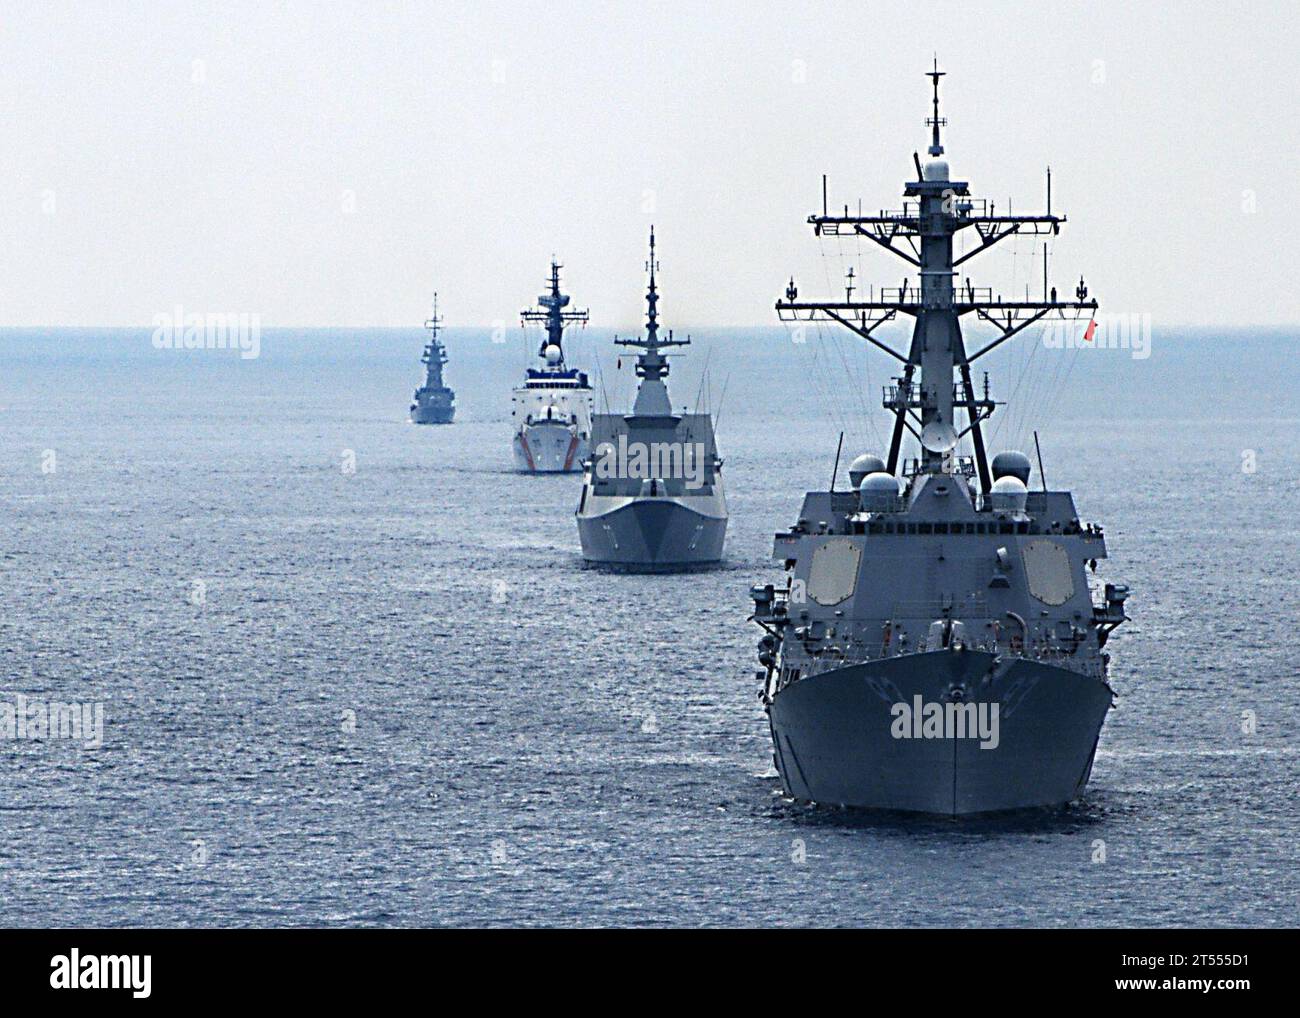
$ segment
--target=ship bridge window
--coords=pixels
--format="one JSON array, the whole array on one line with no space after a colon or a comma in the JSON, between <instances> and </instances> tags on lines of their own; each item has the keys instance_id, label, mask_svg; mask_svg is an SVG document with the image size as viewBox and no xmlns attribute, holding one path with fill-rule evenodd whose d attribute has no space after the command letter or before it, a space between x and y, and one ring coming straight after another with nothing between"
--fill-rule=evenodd
<instances>
[{"instance_id":1,"label":"ship bridge window","mask_svg":"<svg viewBox=\"0 0 1300 1018\"><path fill-rule=\"evenodd\" d=\"M947 523L938 523L934 525L934 533L939 534L947 534L949 530Z\"/></svg>"},{"instance_id":2,"label":"ship bridge window","mask_svg":"<svg viewBox=\"0 0 1300 1018\"><path fill-rule=\"evenodd\" d=\"M920 534L930 534L932 531L932 525L928 523L922 523L918 525L918 530Z\"/></svg>"}]
</instances>

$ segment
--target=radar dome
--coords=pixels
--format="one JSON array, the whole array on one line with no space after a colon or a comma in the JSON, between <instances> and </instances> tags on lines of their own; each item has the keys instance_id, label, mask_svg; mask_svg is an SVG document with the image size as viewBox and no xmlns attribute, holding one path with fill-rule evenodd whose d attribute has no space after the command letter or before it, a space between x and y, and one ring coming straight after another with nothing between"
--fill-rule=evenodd
<instances>
[{"instance_id":1,"label":"radar dome","mask_svg":"<svg viewBox=\"0 0 1300 1018\"><path fill-rule=\"evenodd\" d=\"M994 479L1010 476L1019 479L1023 484L1028 485L1031 467L1030 461L1027 455L1019 451L1002 451L993 457L991 466Z\"/></svg>"},{"instance_id":2,"label":"radar dome","mask_svg":"<svg viewBox=\"0 0 1300 1018\"><path fill-rule=\"evenodd\" d=\"M929 161L924 165L923 172L923 179L927 181L949 181L949 165L947 161L940 159L934 159Z\"/></svg>"},{"instance_id":3,"label":"radar dome","mask_svg":"<svg viewBox=\"0 0 1300 1018\"><path fill-rule=\"evenodd\" d=\"M1000 513L1020 514L1024 512L1028 494L1027 485L1017 477L1008 475L999 478L993 483L990 493L990 502L993 512Z\"/></svg>"},{"instance_id":4,"label":"radar dome","mask_svg":"<svg viewBox=\"0 0 1300 1018\"><path fill-rule=\"evenodd\" d=\"M898 482L894 476L882 471L867 473L858 487L861 509L868 512L892 512L897 510L899 490Z\"/></svg>"},{"instance_id":5,"label":"radar dome","mask_svg":"<svg viewBox=\"0 0 1300 1018\"><path fill-rule=\"evenodd\" d=\"M562 357L562 352L560 347L554 344L550 344L545 348L544 355L546 362L548 366L557 366L561 363Z\"/></svg>"},{"instance_id":6,"label":"radar dome","mask_svg":"<svg viewBox=\"0 0 1300 1018\"><path fill-rule=\"evenodd\" d=\"M885 463L880 457L870 454L862 454L853 460L848 468L851 485L856 489L860 486L864 478L869 474L885 471Z\"/></svg>"}]
</instances>

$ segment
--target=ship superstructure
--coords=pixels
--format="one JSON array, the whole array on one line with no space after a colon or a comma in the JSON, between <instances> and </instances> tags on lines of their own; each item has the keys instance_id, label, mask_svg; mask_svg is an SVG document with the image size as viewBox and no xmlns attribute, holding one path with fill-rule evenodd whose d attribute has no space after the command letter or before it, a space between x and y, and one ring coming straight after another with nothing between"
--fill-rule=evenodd
<instances>
[{"instance_id":1,"label":"ship superstructure","mask_svg":"<svg viewBox=\"0 0 1300 1018\"><path fill-rule=\"evenodd\" d=\"M548 292L538 298L538 308L521 312L522 324L539 323L544 327L544 336L539 349L540 367L527 369L524 384L512 393L513 453L517 470L533 473L573 472L580 470L589 448L594 400L586 373L567 366L563 342L564 329L571 324L585 325L589 319L587 310L566 310L571 298L560 291L559 271L562 266L552 261Z\"/></svg>"},{"instance_id":2,"label":"ship superstructure","mask_svg":"<svg viewBox=\"0 0 1300 1018\"><path fill-rule=\"evenodd\" d=\"M708 413L673 413L666 382L670 367L664 350L688 345L691 340L660 335L654 232L651 228L648 264L647 319L644 336L614 340L617 345L637 349L635 369L639 384L631 414L597 414L592 423L592 455L585 461L582 493L576 515L583 557L587 562L632 571L679 571L715 563L721 558L728 517L712 418Z\"/></svg>"},{"instance_id":3,"label":"ship superstructure","mask_svg":"<svg viewBox=\"0 0 1300 1018\"><path fill-rule=\"evenodd\" d=\"M435 292L431 316L424 324L429 333L429 339L423 350L422 361L426 369L425 383L415 390L410 408L410 419L417 424L451 424L455 409L454 404L455 392L444 384L443 367L448 361L445 346L439 336L442 320L438 313L438 298Z\"/></svg>"},{"instance_id":4,"label":"ship superstructure","mask_svg":"<svg viewBox=\"0 0 1300 1018\"><path fill-rule=\"evenodd\" d=\"M1038 488L1030 491L1030 458L1014 450L987 457L981 426L998 405L974 384L972 369L983 356L1047 316L1078 319L1098 308L1081 278L1071 301L1045 286L1041 300L1008 301L957 276L957 267L1011 235L1055 235L1065 218L1048 211L1040 215L1002 215L951 175L940 136L939 70L935 64L929 161L913 156L917 178L905 184L903 208L870 216L823 213L809 217L816 235L865 237L912 265L919 277L864 301L801 302L793 278L777 310L785 321L832 321L852 331L899 364L899 375L884 390L883 407L894 416L887 455L862 454L849 467L851 489L808 492L795 525L775 538L774 556L789 573L786 583L754 587L755 620L765 631L759 646L762 693L782 784L790 796L819 803L956 815L1066 803L1081 793L1089 779L1102 725L1112 703L1106 639L1125 618L1126 586L1106 583L1096 604L1088 576L1107 552L1101 528L1081 521L1070 492L1046 489L1039 460ZM909 348L898 352L875 331L901 314L913 318ZM969 352L959 322L968 315L995 328L996 336ZM974 246L955 259L954 236L970 230ZM915 458L901 458L906 435L920 446Z\"/></svg>"}]
</instances>

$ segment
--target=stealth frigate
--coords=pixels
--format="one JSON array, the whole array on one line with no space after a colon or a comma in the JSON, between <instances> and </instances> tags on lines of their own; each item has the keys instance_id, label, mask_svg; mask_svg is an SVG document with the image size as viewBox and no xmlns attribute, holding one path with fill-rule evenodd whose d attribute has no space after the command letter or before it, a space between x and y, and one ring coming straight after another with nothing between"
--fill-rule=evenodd
<instances>
[{"instance_id":1,"label":"stealth frigate","mask_svg":"<svg viewBox=\"0 0 1300 1018\"><path fill-rule=\"evenodd\" d=\"M571 297L560 292L559 271L562 266L552 261L548 292L538 298L539 308L521 312L522 324L541 323L545 331L538 355L542 362L540 367L527 369L524 385L515 389L512 395L513 451L516 470L532 473L577 472L588 453L593 409L593 394L586 373L567 366L563 344L563 330L570 324L585 325L589 318L586 310L565 311Z\"/></svg>"},{"instance_id":2,"label":"stealth frigate","mask_svg":"<svg viewBox=\"0 0 1300 1018\"><path fill-rule=\"evenodd\" d=\"M818 235L867 238L916 267L920 280L873 292L869 301L800 302L793 279L777 311L785 321L834 320L895 359L901 370L882 400L894 419L887 459L864 453L850 465L851 490L809 491L795 525L775 538L774 556L790 572L786 584L754 587L755 621L766 631L759 644L760 680L779 776L789 796L817 803L954 815L1064 804L1080 794L1089 780L1102 726L1112 702L1105 645L1113 629L1125 620L1126 586L1108 583L1091 591L1089 573L1107 553L1101 528L1081 521L1069 491L1047 489L1038 461L1038 490L1030 491L1031 462L1019 451L987 457L981 425L994 410L986 379L978 393L971 372L980 358L1044 317L1077 322L1097 308L1081 278L1073 301L1062 301L1045 283L1041 300L1007 300L955 278L958 265L1012 235L1054 235L1065 218L1052 215L1049 175L1046 215L1002 215L951 175L940 138L938 66L934 67L930 161L913 157L918 177L905 185L903 207L873 215L813 215L809 221ZM898 353L874 332L902 313L913 320L909 350ZM970 314L995 328L989 340L969 353L959 321ZM915 459L899 459L905 432L920 444ZM954 237L965 230L971 240L965 253L954 259Z\"/></svg>"},{"instance_id":3,"label":"stealth frigate","mask_svg":"<svg viewBox=\"0 0 1300 1018\"><path fill-rule=\"evenodd\" d=\"M587 562L630 571L662 572L680 571L715 563L721 558L728 517L712 419L708 413L673 413L666 384L669 368L664 349L687 345L691 340L659 335L654 234L651 229L650 246L647 323L644 337L614 340L618 345L638 349L635 370L640 380L631 415L596 414L592 429L592 455L585 461L583 485L576 516L583 558Z\"/></svg>"},{"instance_id":4,"label":"stealth frigate","mask_svg":"<svg viewBox=\"0 0 1300 1018\"><path fill-rule=\"evenodd\" d=\"M439 331L442 320L438 315L437 296L435 292L433 303L432 315L424 324L430 335L422 356L422 362L426 368L425 384L415 390L410 408L410 419L417 424L450 424L454 415L454 391L446 386L443 379L443 367L447 361L445 347L439 337Z\"/></svg>"}]
</instances>

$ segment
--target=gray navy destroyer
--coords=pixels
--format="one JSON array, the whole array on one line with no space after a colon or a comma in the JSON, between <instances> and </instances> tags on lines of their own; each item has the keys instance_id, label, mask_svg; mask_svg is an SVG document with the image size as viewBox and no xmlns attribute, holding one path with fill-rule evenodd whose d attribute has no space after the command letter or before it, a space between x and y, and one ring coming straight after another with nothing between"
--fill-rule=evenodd
<instances>
[{"instance_id":1,"label":"gray navy destroyer","mask_svg":"<svg viewBox=\"0 0 1300 1018\"><path fill-rule=\"evenodd\" d=\"M542 366L527 369L524 384L512 393L513 453L516 470L530 473L566 473L578 471L588 454L594 398L587 374L567 365L563 342L564 329L571 324L585 325L589 319L587 310L566 310L571 298L560 291L559 271L562 266L552 260L548 292L538 298L539 308L521 311L521 324L540 323L545 331L538 353Z\"/></svg>"},{"instance_id":2,"label":"gray navy destroyer","mask_svg":"<svg viewBox=\"0 0 1300 1018\"><path fill-rule=\"evenodd\" d=\"M640 380L631 415L596 414L592 427L592 454L584 463L583 486L576 514L583 559L590 563L628 571L664 572L681 571L716 563L721 557L728 517L712 418L708 413L673 413L666 382L670 370L665 349L688 345L690 341L659 334L654 233L651 229L646 331L643 337L614 340L616 344L637 349L635 372Z\"/></svg>"},{"instance_id":3,"label":"gray navy destroyer","mask_svg":"<svg viewBox=\"0 0 1300 1018\"><path fill-rule=\"evenodd\" d=\"M1046 489L1039 455L1037 488L1030 491L1031 461L1017 450L987 457L981 425L995 411L986 380L977 392L971 369L983 356L1046 316L1077 320L1097 310L1081 278L1071 302L1044 287L1043 300L1010 300L956 278L958 265L1009 236L1056 234L1065 217L1052 215L1049 179L1046 215L997 215L993 204L971 197L967 183L951 179L940 138L939 71L935 65L929 161L913 156L918 177L905 185L903 207L874 215L824 214L808 219L817 235L864 237L912 264L920 277L865 301L801 302L793 279L776 310L784 321L833 321L895 359L900 371L882 399L894 422L886 458L864 453L849 466L851 489L807 492L797 523L775 538L774 555L790 574L786 584L754 587L754 621L766 631L759 644L760 680L779 776L790 797L822 804L952 815L1063 805L1078 796L1088 782L1104 720L1112 704L1106 639L1125 619L1126 586L1108 583L1093 596L1088 575L1107 554L1101 527L1081 522L1069 491ZM875 334L877 327L901 315L912 318L910 347L899 353ZM971 315L997 330L989 341L968 353L959 320ZM954 236L968 229L974 244L954 260ZM916 458L900 460L905 432L919 443Z\"/></svg>"},{"instance_id":4,"label":"gray navy destroyer","mask_svg":"<svg viewBox=\"0 0 1300 1018\"><path fill-rule=\"evenodd\" d=\"M422 362L426 368L425 384L415 390L410 408L410 419L417 424L450 424L454 415L455 392L444 384L443 367L447 362L445 347L439 338L439 330L442 320L438 315L437 296L435 292L433 303L432 316L424 323L430 334L422 356Z\"/></svg>"}]
</instances>

